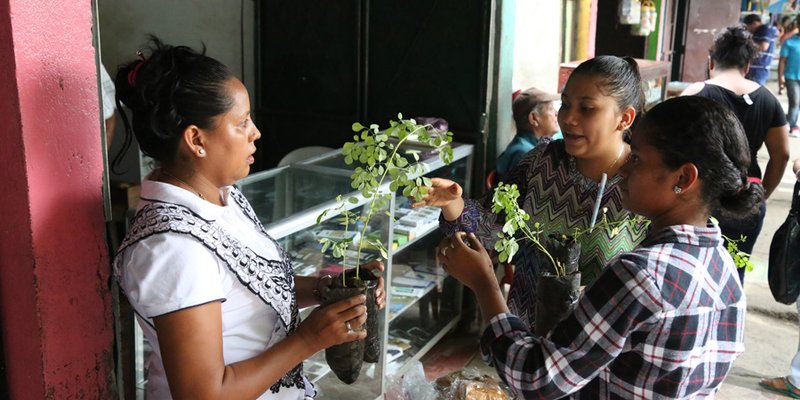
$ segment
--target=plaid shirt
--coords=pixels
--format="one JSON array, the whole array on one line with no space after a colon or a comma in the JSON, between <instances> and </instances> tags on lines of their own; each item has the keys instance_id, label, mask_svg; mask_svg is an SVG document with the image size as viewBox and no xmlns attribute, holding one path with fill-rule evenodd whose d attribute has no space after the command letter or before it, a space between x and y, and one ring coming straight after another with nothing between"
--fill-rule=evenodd
<instances>
[{"instance_id":1,"label":"plaid shirt","mask_svg":"<svg viewBox=\"0 0 800 400\"><path fill-rule=\"evenodd\" d=\"M481 340L481 350L484 360L494 365L499 375L517 394L526 399L556 399L570 394L579 399L626 399L689 398L713 396L730 370L734 361L744 350L745 297L737 276L732 258L724 249L718 226L709 224L705 229L686 225L673 226L651 233L637 249L613 259L596 282L586 288L573 312L563 320L544 338L535 337L519 319L509 313L493 316Z\"/></svg>"}]
</instances>

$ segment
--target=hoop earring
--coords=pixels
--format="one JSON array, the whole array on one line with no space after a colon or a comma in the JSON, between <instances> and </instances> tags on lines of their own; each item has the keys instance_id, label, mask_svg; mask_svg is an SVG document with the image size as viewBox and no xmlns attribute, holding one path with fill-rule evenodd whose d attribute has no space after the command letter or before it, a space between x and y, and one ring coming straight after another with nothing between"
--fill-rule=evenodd
<instances>
[{"instance_id":1,"label":"hoop earring","mask_svg":"<svg viewBox=\"0 0 800 400\"><path fill-rule=\"evenodd\" d=\"M198 155L203 156L205 155L205 150L202 148L201 147L198 151Z\"/></svg>"},{"instance_id":2,"label":"hoop earring","mask_svg":"<svg viewBox=\"0 0 800 400\"><path fill-rule=\"evenodd\" d=\"M682 192L682 188L681 187L676 185L677 186L674 186L673 190L676 194L680 194Z\"/></svg>"}]
</instances>

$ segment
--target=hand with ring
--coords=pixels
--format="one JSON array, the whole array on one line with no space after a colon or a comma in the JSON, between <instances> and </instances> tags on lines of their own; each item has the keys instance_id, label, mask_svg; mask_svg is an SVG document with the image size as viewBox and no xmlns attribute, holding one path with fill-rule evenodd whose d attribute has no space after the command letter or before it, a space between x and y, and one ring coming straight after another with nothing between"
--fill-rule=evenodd
<instances>
[{"instance_id":1,"label":"hand with ring","mask_svg":"<svg viewBox=\"0 0 800 400\"><path fill-rule=\"evenodd\" d=\"M337 344L364 339L368 333L362 327L367 320L366 305L365 306L366 296L358 295L324 306L318 307L306 318L299 325L296 332L306 343L312 349L321 350Z\"/></svg>"}]
</instances>

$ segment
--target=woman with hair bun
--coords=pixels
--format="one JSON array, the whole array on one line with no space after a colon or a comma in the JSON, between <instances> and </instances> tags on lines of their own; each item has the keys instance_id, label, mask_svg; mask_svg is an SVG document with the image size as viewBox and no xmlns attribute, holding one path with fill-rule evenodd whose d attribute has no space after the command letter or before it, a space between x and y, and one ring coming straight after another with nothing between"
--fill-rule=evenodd
<instances>
[{"instance_id":1,"label":"woman with hair bun","mask_svg":"<svg viewBox=\"0 0 800 400\"><path fill-rule=\"evenodd\" d=\"M767 199L780 182L789 159L788 136L788 126L783 109L776 97L767 89L755 82L745 78L751 60L758 56L759 51L749 32L742 27L728 27L715 41L710 51L710 79L690 85L681 95L695 95L709 98L723 104L733 111L743 126L746 134L752 162L748 172L749 180L763 185ZM743 252L752 253L757 238L761 230L766 212L766 203L763 201L756 213L724 216L713 214L718 217L723 234L729 238L737 240L743 235L746 240L737 247ZM769 155L769 160L763 173L756 159L757 151L765 144ZM740 267L738 274L743 284L745 269Z\"/></svg>"},{"instance_id":2,"label":"woman with hair bun","mask_svg":"<svg viewBox=\"0 0 800 400\"><path fill-rule=\"evenodd\" d=\"M248 175L260 133L251 120L250 100L245 86L219 61L184 46L169 46L152 37L150 53L121 67L116 77L117 101L126 105L132 116L131 121L120 106L128 145L134 133L142 152L156 160L159 166L142 181L141 200L135 217L114 261L114 271L153 350L148 360L147 399L306 399L315 396L314 388L302 373L302 361L318 351L336 344L363 339L367 332L359 329L367 318L363 294L315 310L300 323L297 309L319 304L319 290L327 286L321 279L294 276L289 256L266 232L246 199L233 184ZM375 293L379 309L385 302L382 279ZM383 264L376 262L363 267L382 270Z\"/></svg>"},{"instance_id":3,"label":"woman with hair bun","mask_svg":"<svg viewBox=\"0 0 800 400\"><path fill-rule=\"evenodd\" d=\"M508 312L486 251L473 234L455 234L452 247L443 257L444 269L475 292L487 326L481 340L481 354L521 399L557 399L567 396L578 399L681 399L713 396L744 349L745 297L731 256L727 251L718 226L710 218L713 209L741 215L753 212L763 200L763 186L749 182L747 173L751 158L739 119L727 108L708 99L694 96L669 99L651 109L633 131L630 157L620 172L623 204L628 209L651 220L650 230L641 245L612 259L595 282L586 287L573 311L545 336L537 338L518 317Z\"/></svg>"}]
</instances>

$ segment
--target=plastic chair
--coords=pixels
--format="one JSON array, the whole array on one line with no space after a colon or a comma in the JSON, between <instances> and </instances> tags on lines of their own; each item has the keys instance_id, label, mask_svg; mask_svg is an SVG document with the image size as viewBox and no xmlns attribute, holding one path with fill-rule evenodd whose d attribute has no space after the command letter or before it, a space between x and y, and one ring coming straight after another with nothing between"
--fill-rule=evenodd
<instances>
[{"instance_id":1,"label":"plastic chair","mask_svg":"<svg viewBox=\"0 0 800 400\"><path fill-rule=\"evenodd\" d=\"M505 283L510 286L513 282L514 266L511 262L501 262L499 263L503 268L503 276L500 280L501 289ZM495 186L498 182L498 175L496 170L493 170L488 173L485 181L486 189L489 191L493 190Z\"/></svg>"},{"instance_id":2,"label":"plastic chair","mask_svg":"<svg viewBox=\"0 0 800 400\"><path fill-rule=\"evenodd\" d=\"M490 171L486 178L485 183L487 191L488 190L492 190L498 182L498 175L497 170L494 170Z\"/></svg>"},{"instance_id":3,"label":"plastic chair","mask_svg":"<svg viewBox=\"0 0 800 400\"><path fill-rule=\"evenodd\" d=\"M279 161L278 166L283 166L308 159L314 156L328 152L333 150L332 148L323 146L308 146L306 147L301 147L293 150L288 153Z\"/></svg>"}]
</instances>

